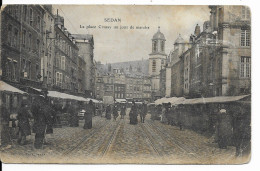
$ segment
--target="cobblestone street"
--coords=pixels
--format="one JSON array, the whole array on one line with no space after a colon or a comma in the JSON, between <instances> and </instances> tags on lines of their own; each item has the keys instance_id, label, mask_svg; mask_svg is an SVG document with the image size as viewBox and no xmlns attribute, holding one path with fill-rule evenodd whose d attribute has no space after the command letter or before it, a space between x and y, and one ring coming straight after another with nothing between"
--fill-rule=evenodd
<instances>
[{"instance_id":1,"label":"cobblestone street","mask_svg":"<svg viewBox=\"0 0 260 171\"><path fill-rule=\"evenodd\" d=\"M139 123L136 125L130 125L128 116L124 119L117 118L117 120L107 120L103 117L97 116L93 118L93 128L89 130L83 130L84 121L80 120L80 127L69 127L55 128L53 135L47 137L47 143L43 149L37 150L33 148L33 144L34 134L28 137L28 145L20 146L14 141L12 146L1 150L1 154L6 160L14 162L28 162L55 163L63 162L72 163L116 163L148 163L163 163L168 164L203 163L207 164L216 163L238 162L239 158L235 158L235 148L230 146L226 149L219 149L216 143L212 143L212 138L208 138L190 130L184 130L180 131L177 127L163 124L158 121L154 121L150 120L150 115L147 115L145 123Z\"/></svg>"}]
</instances>

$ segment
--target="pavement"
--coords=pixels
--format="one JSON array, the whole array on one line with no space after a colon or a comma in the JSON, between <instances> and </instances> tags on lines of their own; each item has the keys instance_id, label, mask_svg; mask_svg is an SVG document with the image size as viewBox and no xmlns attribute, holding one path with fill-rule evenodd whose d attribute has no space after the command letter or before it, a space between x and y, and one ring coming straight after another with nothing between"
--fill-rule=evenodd
<instances>
[{"instance_id":1,"label":"pavement","mask_svg":"<svg viewBox=\"0 0 260 171\"><path fill-rule=\"evenodd\" d=\"M33 147L34 135L27 137L28 143L22 146L17 144L15 141L10 145L0 149L2 162L11 163L111 163L166 164L239 164L248 162L251 156L235 157L235 147L230 146L226 149L219 149L217 144L213 143L212 139L187 129L181 130L177 127L164 124L158 121L154 121L150 120L150 115L147 115L145 123L139 123L136 125L130 125L128 114L124 119L120 119L120 115L116 120L107 120L103 117L97 116L93 117L93 128L87 130L83 129L84 120L80 120L79 127L70 127L54 128L54 133L46 136L47 144L43 145L43 149L36 149Z\"/></svg>"}]
</instances>

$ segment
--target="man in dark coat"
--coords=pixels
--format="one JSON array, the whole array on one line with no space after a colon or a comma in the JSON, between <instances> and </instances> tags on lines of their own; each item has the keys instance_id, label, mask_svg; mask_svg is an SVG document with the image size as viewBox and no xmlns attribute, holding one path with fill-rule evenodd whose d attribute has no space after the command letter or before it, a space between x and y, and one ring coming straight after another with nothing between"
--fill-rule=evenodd
<instances>
[{"instance_id":1,"label":"man in dark coat","mask_svg":"<svg viewBox=\"0 0 260 171\"><path fill-rule=\"evenodd\" d=\"M27 107L27 104L24 100L21 105L21 108L19 109L17 118L18 120L19 133L19 137L17 142L22 145L26 144L26 136L31 135L31 128L29 122L29 118L33 118L32 114L29 111Z\"/></svg>"},{"instance_id":2,"label":"man in dark coat","mask_svg":"<svg viewBox=\"0 0 260 171\"><path fill-rule=\"evenodd\" d=\"M145 102L143 102L141 108L140 114L141 122L144 123L145 117L147 113L147 104L146 106Z\"/></svg>"},{"instance_id":3,"label":"man in dark coat","mask_svg":"<svg viewBox=\"0 0 260 171\"><path fill-rule=\"evenodd\" d=\"M124 119L124 117L126 114L126 107L124 103L121 107L120 116L121 114L121 119Z\"/></svg>"},{"instance_id":4,"label":"man in dark coat","mask_svg":"<svg viewBox=\"0 0 260 171\"><path fill-rule=\"evenodd\" d=\"M113 108L113 116L114 120L116 120L118 116L118 108L116 104L115 104Z\"/></svg>"},{"instance_id":5,"label":"man in dark coat","mask_svg":"<svg viewBox=\"0 0 260 171\"><path fill-rule=\"evenodd\" d=\"M84 115L85 119L85 123L83 128L86 129L91 129L92 127L92 118L95 112L94 113L95 107L91 99L89 102L90 103L86 105L85 116Z\"/></svg>"},{"instance_id":6,"label":"man in dark coat","mask_svg":"<svg viewBox=\"0 0 260 171\"><path fill-rule=\"evenodd\" d=\"M45 97L45 98L41 96L37 96L32 105L32 111L34 118L33 132L35 132L35 138L34 147L37 149L43 148L42 147L44 141L45 133L48 124L48 127L47 132L50 133L52 132L51 121L52 119L51 114L48 107L46 96Z\"/></svg>"},{"instance_id":7,"label":"man in dark coat","mask_svg":"<svg viewBox=\"0 0 260 171\"><path fill-rule=\"evenodd\" d=\"M137 107L134 101L133 100L132 105L129 115L130 119L130 124L137 124L138 120L137 119L137 114L138 116L137 111Z\"/></svg>"},{"instance_id":8,"label":"man in dark coat","mask_svg":"<svg viewBox=\"0 0 260 171\"><path fill-rule=\"evenodd\" d=\"M107 105L106 110L106 119L110 120L111 118L111 106L109 105Z\"/></svg>"},{"instance_id":9,"label":"man in dark coat","mask_svg":"<svg viewBox=\"0 0 260 171\"><path fill-rule=\"evenodd\" d=\"M231 117L228 112L225 105L224 104L220 104L220 106L218 116L218 122L217 126L218 132L217 130L218 136L218 143L220 148L225 149L226 149L229 144L230 144L232 133L232 124Z\"/></svg>"}]
</instances>

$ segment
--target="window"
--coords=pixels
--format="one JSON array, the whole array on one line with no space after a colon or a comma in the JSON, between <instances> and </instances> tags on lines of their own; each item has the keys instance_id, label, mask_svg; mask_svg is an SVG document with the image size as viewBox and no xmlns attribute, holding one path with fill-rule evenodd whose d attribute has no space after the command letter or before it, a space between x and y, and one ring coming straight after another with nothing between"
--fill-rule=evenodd
<instances>
[{"instance_id":1,"label":"window","mask_svg":"<svg viewBox=\"0 0 260 171\"><path fill-rule=\"evenodd\" d=\"M40 29L41 27L41 20L39 15L37 18L37 28Z\"/></svg>"},{"instance_id":2,"label":"window","mask_svg":"<svg viewBox=\"0 0 260 171\"><path fill-rule=\"evenodd\" d=\"M24 21L28 20L27 19L27 5L24 5L23 13L24 17L23 15L24 18Z\"/></svg>"},{"instance_id":3,"label":"window","mask_svg":"<svg viewBox=\"0 0 260 171\"><path fill-rule=\"evenodd\" d=\"M161 51L164 52L164 41L161 41Z\"/></svg>"},{"instance_id":4,"label":"window","mask_svg":"<svg viewBox=\"0 0 260 171\"><path fill-rule=\"evenodd\" d=\"M31 77L31 62L29 60L27 63L27 78L30 79Z\"/></svg>"},{"instance_id":5,"label":"window","mask_svg":"<svg viewBox=\"0 0 260 171\"><path fill-rule=\"evenodd\" d=\"M61 69L65 70L65 56L62 56L61 59Z\"/></svg>"},{"instance_id":6,"label":"window","mask_svg":"<svg viewBox=\"0 0 260 171\"><path fill-rule=\"evenodd\" d=\"M245 47L250 46L250 31L248 30L241 30L241 46L247 46Z\"/></svg>"},{"instance_id":7,"label":"window","mask_svg":"<svg viewBox=\"0 0 260 171\"><path fill-rule=\"evenodd\" d=\"M242 6L242 19L250 19L250 11L248 7Z\"/></svg>"},{"instance_id":8,"label":"window","mask_svg":"<svg viewBox=\"0 0 260 171\"><path fill-rule=\"evenodd\" d=\"M157 41L153 41L153 52L156 52L157 50Z\"/></svg>"},{"instance_id":9,"label":"window","mask_svg":"<svg viewBox=\"0 0 260 171\"><path fill-rule=\"evenodd\" d=\"M16 29L14 29L13 43L13 45L14 47L18 47L18 41L19 43L18 34L18 30Z\"/></svg>"},{"instance_id":10,"label":"window","mask_svg":"<svg viewBox=\"0 0 260 171\"><path fill-rule=\"evenodd\" d=\"M32 27L33 24L33 12L32 8L30 8L29 17L29 22Z\"/></svg>"},{"instance_id":11,"label":"window","mask_svg":"<svg viewBox=\"0 0 260 171\"><path fill-rule=\"evenodd\" d=\"M156 72L156 60L153 60L152 63L152 72Z\"/></svg>"},{"instance_id":12,"label":"window","mask_svg":"<svg viewBox=\"0 0 260 171\"><path fill-rule=\"evenodd\" d=\"M26 43L26 30L23 30L22 37L22 44L25 45Z\"/></svg>"},{"instance_id":13,"label":"window","mask_svg":"<svg viewBox=\"0 0 260 171\"><path fill-rule=\"evenodd\" d=\"M29 34L28 39L28 49L31 50L32 48L32 36L33 35Z\"/></svg>"},{"instance_id":14,"label":"window","mask_svg":"<svg viewBox=\"0 0 260 171\"><path fill-rule=\"evenodd\" d=\"M12 25L10 25L9 24L8 29L7 42L10 46L12 43Z\"/></svg>"},{"instance_id":15,"label":"window","mask_svg":"<svg viewBox=\"0 0 260 171\"><path fill-rule=\"evenodd\" d=\"M250 78L251 76L251 59L250 57L242 56L241 59L240 75L240 77L245 78Z\"/></svg>"},{"instance_id":16,"label":"window","mask_svg":"<svg viewBox=\"0 0 260 171\"><path fill-rule=\"evenodd\" d=\"M40 54L40 41L41 40L37 39L37 50L39 56Z\"/></svg>"}]
</instances>

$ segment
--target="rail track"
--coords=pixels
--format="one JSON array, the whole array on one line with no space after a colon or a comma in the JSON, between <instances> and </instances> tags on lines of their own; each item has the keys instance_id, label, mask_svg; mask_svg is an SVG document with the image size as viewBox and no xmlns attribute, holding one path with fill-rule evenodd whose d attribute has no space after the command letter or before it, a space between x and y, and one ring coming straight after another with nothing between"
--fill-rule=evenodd
<instances>
[{"instance_id":1,"label":"rail track","mask_svg":"<svg viewBox=\"0 0 260 171\"><path fill-rule=\"evenodd\" d=\"M174 137L174 138L168 134L160 128L148 122L146 122L149 127L157 132L159 136L160 135L163 139L163 140L167 141L168 144L173 144L171 145L176 147L176 146L184 152L184 153L194 157L199 160L201 160L201 156L200 158L199 155L195 155L196 152L192 150L183 144L179 143L181 142L179 138L178 137ZM170 140L167 140L168 139Z\"/></svg>"},{"instance_id":2,"label":"rail track","mask_svg":"<svg viewBox=\"0 0 260 171\"><path fill-rule=\"evenodd\" d=\"M113 145L115 138L116 137L119 130L123 127L122 120L121 120L117 123L116 127L110 136L108 142L105 147L101 152L100 156L103 158L108 155Z\"/></svg>"},{"instance_id":3,"label":"rail track","mask_svg":"<svg viewBox=\"0 0 260 171\"><path fill-rule=\"evenodd\" d=\"M144 135L146 139L147 139L153 150L158 156L162 157L164 155L162 153L158 151L158 150L155 146L155 144L153 140L152 139L152 135L151 134L143 124L138 124L144 132Z\"/></svg>"},{"instance_id":4,"label":"rail track","mask_svg":"<svg viewBox=\"0 0 260 171\"><path fill-rule=\"evenodd\" d=\"M92 129L90 133L85 135L85 136L78 141L78 143L77 143L73 146L67 150L62 154L65 156L67 156L73 152L79 149L80 149L81 145L86 141L87 141L93 137L95 134L96 136L96 133L100 132L102 129L103 128L112 123L110 122L105 122L107 123L101 126L96 129Z\"/></svg>"}]
</instances>

